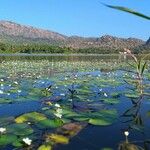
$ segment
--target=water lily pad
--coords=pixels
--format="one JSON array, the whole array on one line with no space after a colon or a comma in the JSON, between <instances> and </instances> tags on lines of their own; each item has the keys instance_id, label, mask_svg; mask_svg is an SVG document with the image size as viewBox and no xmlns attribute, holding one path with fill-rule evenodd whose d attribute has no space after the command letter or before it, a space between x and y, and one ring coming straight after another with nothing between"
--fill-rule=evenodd
<instances>
[{"instance_id":1,"label":"water lily pad","mask_svg":"<svg viewBox=\"0 0 150 150\"><path fill-rule=\"evenodd\" d=\"M78 134L86 125L87 124L79 123L69 123L64 125L60 128L62 129L58 129L61 130L58 132L62 131L60 132L63 133L68 136L71 137L72 137Z\"/></svg>"},{"instance_id":2,"label":"water lily pad","mask_svg":"<svg viewBox=\"0 0 150 150\"><path fill-rule=\"evenodd\" d=\"M44 119L46 120L42 120L37 123L37 126L41 128L55 128L59 127L63 125L63 122L59 119Z\"/></svg>"},{"instance_id":3,"label":"water lily pad","mask_svg":"<svg viewBox=\"0 0 150 150\"><path fill-rule=\"evenodd\" d=\"M105 98L101 99L101 100L108 104L118 104L119 102L119 100L115 98Z\"/></svg>"},{"instance_id":4,"label":"water lily pad","mask_svg":"<svg viewBox=\"0 0 150 150\"><path fill-rule=\"evenodd\" d=\"M125 94L126 97L135 99L138 98L139 98L140 94L136 93L131 94L133 93L128 93L130 94Z\"/></svg>"},{"instance_id":5,"label":"water lily pad","mask_svg":"<svg viewBox=\"0 0 150 150\"><path fill-rule=\"evenodd\" d=\"M65 136L57 134L49 134L51 135L47 135L47 137L49 140L54 142L55 143L64 144L68 144L69 142L69 138L68 138Z\"/></svg>"},{"instance_id":6,"label":"water lily pad","mask_svg":"<svg viewBox=\"0 0 150 150\"><path fill-rule=\"evenodd\" d=\"M93 125L99 125L104 126L111 125L112 124L112 120L109 120L104 118L100 118L96 119L97 118L91 118L90 120L89 118L89 123Z\"/></svg>"},{"instance_id":7,"label":"water lily pad","mask_svg":"<svg viewBox=\"0 0 150 150\"><path fill-rule=\"evenodd\" d=\"M11 101L13 100L9 99L0 98L0 104L5 104L13 102Z\"/></svg>"},{"instance_id":8,"label":"water lily pad","mask_svg":"<svg viewBox=\"0 0 150 150\"><path fill-rule=\"evenodd\" d=\"M71 119L75 117L79 116L81 115L68 108L64 108L62 114L64 117L65 118L71 118Z\"/></svg>"},{"instance_id":9,"label":"water lily pad","mask_svg":"<svg viewBox=\"0 0 150 150\"><path fill-rule=\"evenodd\" d=\"M103 148L100 150L114 150L111 148Z\"/></svg>"},{"instance_id":10,"label":"water lily pad","mask_svg":"<svg viewBox=\"0 0 150 150\"><path fill-rule=\"evenodd\" d=\"M47 119L45 118L47 117L43 114L36 112L30 112L32 113L27 113L20 116L15 119L15 122L18 123L23 123L28 121L31 122L37 122L43 120Z\"/></svg>"},{"instance_id":11,"label":"water lily pad","mask_svg":"<svg viewBox=\"0 0 150 150\"><path fill-rule=\"evenodd\" d=\"M124 142L124 143L119 144L119 150L140 150L142 148L139 148L139 146L129 143Z\"/></svg>"},{"instance_id":12,"label":"water lily pad","mask_svg":"<svg viewBox=\"0 0 150 150\"><path fill-rule=\"evenodd\" d=\"M44 144L46 145L42 145L37 149L40 150L52 150L52 146L50 145L48 145Z\"/></svg>"},{"instance_id":13,"label":"water lily pad","mask_svg":"<svg viewBox=\"0 0 150 150\"><path fill-rule=\"evenodd\" d=\"M33 133L33 129L28 125L24 123L19 123L21 124L12 124L8 126L7 127L8 133L9 133L22 136L27 135L29 135Z\"/></svg>"},{"instance_id":14,"label":"water lily pad","mask_svg":"<svg viewBox=\"0 0 150 150\"><path fill-rule=\"evenodd\" d=\"M63 118L60 119L62 120L63 124L70 123L71 121L71 119Z\"/></svg>"},{"instance_id":15,"label":"water lily pad","mask_svg":"<svg viewBox=\"0 0 150 150\"><path fill-rule=\"evenodd\" d=\"M12 116L8 117L4 117L0 118L0 126L4 126L9 124L14 121L14 117L10 117Z\"/></svg>"},{"instance_id":16,"label":"water lily pad","mask_svg":"<svg viewBox=\"0 0 150 150\"><path fill-rule=\"evenodd\" d=\"M8 134L6 135L1 135L0 138L0 146L4 146L10 144L11 144L17 140L17 136L16 135Z\"/></svg>"},{"instance_id":17,"label":"water lily pad","mask_svg":"<svg viewBox=\"0 0 150 150\"><path fill-rule=\"evenodd\" d=\"M117 116L117 111L115 110L101 110L101 111L89 114L89 119L90 117L89 122L89 123L93 125L100 125L104 126L107 125L111 125L116 120Z\"/></svg>"},{"instance_id":18,"label":"water lily pad","mask_svg":"<svg viewBox=\"0 0 150 150\"><path fill-rule=\"evenodd\" d=\"M147 114L148 117L150 117L150 111L148 111Z\"/></svg>"},{"instance_id":19,"label":"water lily pad","mask_svg":"<svg viewBox=\"0 0 150 150\"><path fill-rule=\"evenodd\" d=\"M15 147L22 147L23 145L23 143L21 141L17 140L15 141L11 144Z\"/></svg>"},{"instance_id":20,"label":"water lily pad","mask_svg":"<svg viewBox=\"0 0 150 150\"><path fill-rule=\"evenodd\" d=\"M114 98L116 98L120 97L120 93L114 92L112 94L111 92L111 96Z\"/></svg>"},{"instance_id":21,"label":"water lily pad","mask_svg":"<svg viewBox=\"0 0 150 150\"><path fill-rule=\"evenodd\" d=\"M74 119L73 120L78 121L85 122L83 121L88 121L89 119L88 115L87 117L85 116L80 115L80 116L72 118Z\"/></svg>"}]
</instances>

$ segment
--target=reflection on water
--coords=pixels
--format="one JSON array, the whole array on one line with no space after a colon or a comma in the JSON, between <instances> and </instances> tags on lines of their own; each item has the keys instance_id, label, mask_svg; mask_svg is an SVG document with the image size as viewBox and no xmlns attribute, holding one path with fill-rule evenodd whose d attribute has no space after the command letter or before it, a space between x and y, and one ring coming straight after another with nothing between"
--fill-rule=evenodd
<instances>
[{"instance_id":1,"label":"reflection on water","mask_svg":"<svg viewBox=\"0 0 150 150\"><path fill-rule=\"evenodd\" d=\"M58 103L63 106L62 109L64 110L69 107L73 111L71 121L75 123L79 121L79 125L75 126L77 124L70 125L77 127L82 126L77 132L69 136L69 143L65 145L61 144L54 144L54 150L101 150L104 148L110 148L116 150L125 140L124 131L128 130L129 134L128 139L132 144L140 146L146 150L150 149L149 145L150 133L150 104L148 101L150 97L148 94L144 95L143 93L139 95L138 91L132 84L128 84L124 81L127 76L133 76L133 74L123 71L126 66L126 60L122 60L117 56L94 56L79 56L75 55L71 56L30 56L1 56L0 61L0 115L1 117L8 116L12 116L16 117L22 114L35 111L42 113L49 113L50 118L53 110L53 104ZM104 118L98 122L94 122L92 117L98 114L94 113L105 109ZM144 80L146 87L145 93L149 93L149 74L147 69ZM117 110L118 115L117 119L112 120L112 112L108 115L109 110ZM61 133L65 136L68 136L61 128L54 129L54 133ZM31 147L30 149L37 148L45 139L40 139L37 143L35 138L35 147ZM75 113L81 114L80 118L76 118L76 121L74 120L77 114ZM87 123L87 116L93 121ZM5 146L4 150L8 150L10 148ZM83 120L81 123L78 119ZM71 127L67 125L67 129ZM44 129L43 133L47 133ZM43 138L43 134L42 136L37 138ZM39 131L35 131L39 134ZM35 128L33 123L33 128Z\"/></svg>"}]
</instances>

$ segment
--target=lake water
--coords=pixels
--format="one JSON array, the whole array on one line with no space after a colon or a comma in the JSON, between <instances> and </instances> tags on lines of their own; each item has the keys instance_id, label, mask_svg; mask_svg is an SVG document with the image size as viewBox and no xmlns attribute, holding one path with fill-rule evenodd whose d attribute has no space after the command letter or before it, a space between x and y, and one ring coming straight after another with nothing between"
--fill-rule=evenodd
<instances>
[{"instance_id":1,"label":"lake water","mask_svg":"<svg viewBox=\"0 0 150 150\"><path fill-rule=\"evenodd\" d=\"M147 68L144 73L142 89L144 94L140 95L136 74L134 74L134 70L128 64L132 62L116 55L112 56L106 55L86 55L88 56L80 55L54 55L50 56L44 55L27 55L5 56L6 55L0 57L0 128L7 128L4 133L0 131L0 149L5 150L21 150L25 149L32 150L47 150L51 148L55 150L117 150L120 144L136 148L133 146L141 147L146 150L150 149L150 78L150 67L148 62ZM27 137L32 140L31 145L24 142L23 139ZM126 138L124 134L125 130L129 132L128 141L125 142Z\"/></svg>"}]
</instances>

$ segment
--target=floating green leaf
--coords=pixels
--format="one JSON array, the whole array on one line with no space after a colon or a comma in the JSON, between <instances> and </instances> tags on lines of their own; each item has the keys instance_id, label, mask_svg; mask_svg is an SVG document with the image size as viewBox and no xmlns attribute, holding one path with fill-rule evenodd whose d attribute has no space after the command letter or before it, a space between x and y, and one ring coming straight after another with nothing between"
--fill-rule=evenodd
<instances>
[{"instance_id":1,"label":"floating green leaf","mask_svg":"<svg viewBox=\"0 0 150 150\"><path fill-rule=\"evenodd\" d=\"M138 146L127 142L122 142L124 143L119 144L119 146L118 150L144 150Z\"/></svg>"},{"instance_id":2,"label":"floating green leaf","mask_svg":"<svg viewBox=\"0 0 150 150\"><path fill-rule=\"evenodd\" d=\"M150 111L148 111L147 114L148 117L150 117Z\"/></svg>"},{"instance_id":3,"label":"floating green leaf","mask_svg":"<svg viewBox=\"0 0 150 150\"><path fill-rule=\"evenodd\" d=\"M40 150L52 150L52 146L50 145L48 145L44 144L46 145L42 145L37 149Z\"/></svg>"},{"instance_id":4,"label":"floating green leaf","mask_svg":"<svg viewBox=\"0 0 150 150\"><path fill-rule=\"evenodd\" d=\"M24 123L19 123L21 124L12 124L8 126L7 127L8 133L9 133L21 136L29 135L33 133L33 129L28 125Z\"/></svg>"},{"instance_id":5,"label":"floating green leaf","mask_svg":"<svg viewBox=\"0 0 150 150\"><path fill-rule=\"evenodd\" d=\"M22 147L23 145L23 143L21 141L17 140L15 141L11 144L15 147Z\"/></svg>"},{"instance_id":6,"label":"floating green leaf","mask_svg":"<svg viewBox=\"0 0 150 150\"><path fill-rule=\"evenodd\" d=\"M106 125L110 125L116 120L117 116L117 111L115 110L101 110L101 111L89 114L90 117L89 122L91 124L96 125L100 125L105 126Z\"/></svg>"},{"instance_id":7,"label":"floating green leaf","mask_svg":"<svg viewBox=\"0 0 150 150\"><path fill-rule=\"evenodd\" d=\"M111 148L103 148L100 150L114 150Z\"/></svg>"},{"instance_id":8,"label":"floating green leaf","mask_svg":"<svg viewBox=\"0 0 150 150\"><path fill-rule=\"evenodd\" d=\"M33 122L37 122L43 120L47 119L45 118L47 117L43 114L36 112L30 112L32 113L27 113L20 116L15 119L15 122L18 123L23 123L29 121Z\"/></svg>"},{"instance_id":9,"label":"floating green leaf","mask_svg":"<svg viewBox=\"0 0 150 150\"><path fill-rule=\"evenodd\" d=\"M5 104L13 102L11 101L13 100L9 99L0 98L0 104Z\"/></svg>"},{"instance_id":10,"label":"floating green leaf","mask_svg":"<svg viewBox=\"0 0 150 150\"><path fill-rule=\"evenodd\" d=\"M54 142L55 143L64 144L68 144L69 142L69 138L68 138L65 136L57 134L49 134L51 135L47 135L47 137L49 140Z\"/></svg>"},{"instance_id":11,"label":"floating green leaf","mask_svg":"<svg viewBox=\"0 0 150 150\"><path fill-rule=\"evenodd\" d=\"M0 118L0 126L4 126L9 124L13 122L14 121L14 117L10 117L12 116L8 117L4 117Z\"/></svg>"},{"instance_id":12,"label":"floating green leaf","mask_svg":"<svg viewBox=\"0 0 150 150\"><path fill-rule=\"evenodd\" d=\"M135 99L139 98L140 94L136 93L131 94L133 93L128 93L124 95L126 96L126 97Z\"/></svg>"},{"instance_id":13,"label":"floating green leaf","mask_svg":"<svg viewBox=\"0 0 150 150\"><path fill-rule=\"evenodd\" d=\"M89 123L93 125L99 125L104 126L111 125L112 124L112 120L110 120L102 118L97 118L99 119L95 118L91 118L90 120L89 118Z\"/></svg>"},{"instance_id":14,"label":"floating green leaf","mask_svg":"<svg viewBox=\"0 0 150 150\"><path fill-rule=\"evenodd\" d=\"M11 144L17 140L17 136L12 134L8 134L4 135L1 135L0 138L0 146L4 146L10 144Z\"/></svg>"},{"instance_id":15,"label":"floating green leaf","mask_svg":"<svg viewBox=\"0 0 150 150\"><path fill-rule=\"evenodd\" d=\"M101 100L108 104L118 104L119 102L119 100L115 98L105 98L101 99Z\"/></svg>"},{"instance_id":16,"label":"floating green leaf","mask_svg":"<svg viewBox=\"0 0 150 150\"><path fill-rule=\"evenodd\" d=\"M44 128L55 128L59 127L63 125L63 122L59 119L47 119L39 121L36 125L39 127Z\"/></svg>"}]
</instances>

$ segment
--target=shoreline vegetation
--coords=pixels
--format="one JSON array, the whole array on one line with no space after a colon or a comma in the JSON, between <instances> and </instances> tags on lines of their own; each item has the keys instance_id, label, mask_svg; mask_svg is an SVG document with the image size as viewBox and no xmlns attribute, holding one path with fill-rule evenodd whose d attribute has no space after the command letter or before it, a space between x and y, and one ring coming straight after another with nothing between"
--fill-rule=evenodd
<instances>
[{"instance_id":1,"label":"shoreline vegetation","mask_svg":"<svg viewBox=\"0 0 150 150\"><path fill-rule=\"evenodd\" d=\"M3 59L7 59L9 56L9 59L17 59L15 58L20 59L24 58L33 59L45 59L60 58L65 60L70 58L70 56L73 60L76 59L84 57L86 58L87 56L87 59L92 58L96 58L94 59L101 58L101 60L107 59L108 60L112 60L125 61L129 59L129 60L131 59L130 55L127 55L125 56L118 53L119 54L94 54L90 53L92 54L82 53L72 53L68 54L58 53L47 54L41 53L34 53L30 54L26 53L0 53L0 58ZM143 59L144 60L148 60L149 62L150 58L150 53L148 54L141 54L135 55L139 58Z\"/></svg>"},{"instance_id":2,"label":"shoreline vegetation","mask_svg":"<svg viewBox=\"0 0 150 150\"><path fill-rule=\"evenodd\" d=\"M81 54L85 55L90 54L106 54L110 55L115 54L119 54L119 53L124 51L123 49L111 48L100 47L82 48L76 48L76 49L69 47L64 47L45 44L16 44L4 43L0 43L0 54L13 54L17 53L22 54L47 54L67 54ZM137 54L146 54L150 53L149 50L137 50L133 49L132 52L132 53Z\"/></svg>"},{"instance_id":3,"label":"shoreline vegetation","mask_svg":"<svg viewBox=\"0 0 150 150\"><path fill-rule=\"evenodd\" d=\"M110 54L112 53L106 54L92 53L0 53L0 56L118 56L122 55L118 53L114 53ZM146 53L148 54L136 54L139 56L148 56L149 58L150 53Z\"/></svg>"}]
</instances>

